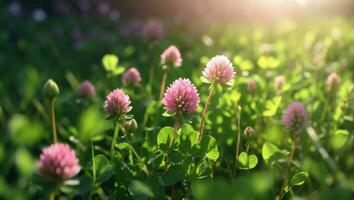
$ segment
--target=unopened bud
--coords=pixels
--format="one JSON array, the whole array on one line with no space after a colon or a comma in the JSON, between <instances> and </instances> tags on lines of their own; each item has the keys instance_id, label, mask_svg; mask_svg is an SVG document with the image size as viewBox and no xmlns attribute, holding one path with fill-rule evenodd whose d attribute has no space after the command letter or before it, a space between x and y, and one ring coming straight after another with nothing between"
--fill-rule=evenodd
<instances>
[{"instance_id":1,"label":"unopened bud","mask_svg":"<svg viewBox=\"0 0 354 200\"><path fill-rule=\"evenodd\" d=\"M135 119L131 119L129 120L124 123L124 127L126 131L130 132L135 131L138 127L137 123Z\"/></svg>"},{"instance_id":2,"label":"unopened bud","mask_svg":"<svg viewBox=\"0 0 354 200\"><path fill-rule=\"evenodd\" d=\"M57 84L51 79L49 79L45 84L43 88L44 97L45 95L47 98L52 99L58 95L59 93L59 88Z\"/></svg>"},{"instance_id":3,"label":"unopened bud","mask_svg":"<svg viewBox=\"0 0 354 200\"><path fill-rule=\"evenodd\" d=\"M256 90L257 85L255 80L251 79L249 81L248 79L247 86L247 91L250 93L254 93Z\"/></svg>"},{"instance_id":4,"label":"unopened bud","mask_svg":"<svg viewBox=\"0 0 354 200\"><path fill-rule=\"evenodd\" d=\"M253 138L255 136L256 132L252 127L246 127L246 129L244 131L244 135L248 138Z\"/></svg>"}]
</instances>

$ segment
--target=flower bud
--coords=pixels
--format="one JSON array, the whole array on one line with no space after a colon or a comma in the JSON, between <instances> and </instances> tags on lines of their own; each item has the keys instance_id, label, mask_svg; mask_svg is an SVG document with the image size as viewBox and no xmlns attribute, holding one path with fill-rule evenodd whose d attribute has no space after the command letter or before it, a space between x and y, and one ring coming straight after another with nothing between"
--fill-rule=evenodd
<instances>
[{"instance_id":1,"label":"flower bud","mask_svg":"<svg viewBox=\"0 0 354 200\"><path fill-rule=\"evenodd\" d=\"M250 139L254 137L256 133L256 132L252 127L248 126L244 131L244 135L248 138Z\"/></svg>"},{"instance_id":2,"label":"flower bud","mask_svg":"<svg viewBox=\"0 0 354 200\"><path fill-rule=\"evenodd\" d=\"M124 123L124 127L126 131L131 132L136 130L138 126L136 121L135 119L131 119L129 120Z\"/></svg>"},{"instance_id":3,"label":"flower bud","mask_svg":"<svg viewBox=\"0 0 354 200\"><path fill-rule=\"evenodd\" d=\"M45 95L47 98L52 99L58 95L59 93L59 88L57 84L51 79L49 79L45 84L43 88L44 97Z\"/></svg>"},{"instance_id":4,"label":"flower bud","mask_svg":"<svg viewBox=\"0 0 354 200\"><path fill-rule=\"evenodd\" d=\"M83 97L94 97L96 96L96 92L95 88L90 81L86 80L87 81L83 81L80 85L79 89L78 90L78 94Z\"/></svg>"},{"instance_id":5,"label":"flower bud","mask_svg":"<svg viewBox=\"0 0 354 200\"><path fill-rule=\"evenodd\" d=\"M255 80L250 79L250 80L247 81L247 91L250 93L254 93L256 90L257 89L257 85Z\"/></svg>"}]
</instances>

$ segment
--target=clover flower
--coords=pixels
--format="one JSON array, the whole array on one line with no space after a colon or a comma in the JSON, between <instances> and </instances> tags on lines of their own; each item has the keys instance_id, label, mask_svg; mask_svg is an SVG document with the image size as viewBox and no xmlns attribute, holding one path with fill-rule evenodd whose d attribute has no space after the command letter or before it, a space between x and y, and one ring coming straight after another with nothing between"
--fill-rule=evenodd
<instances>
[{"instance_id":1,"label":"clover flower","mask_svg":"<svg viewBox=\"0 0 354 200\"><path fill-rule=\"evenodd\" d=\"M276 78L275 76L274 83L274 88L277 90L281 89L282 87L285 83L285 77L283 76L277 76Z\"/></svg>"},{"instance_id":2,"label":"clover flower","mask_svg":"<svg viewBox=\"0 0 354 200\"><path fill-rule=\"evenodd\" d=\"M78 174L81 168L78 160L76 156L75 152L69 145L60 143L55 143L57 144L52 144L44 149L43 150L40 156L39 167L40 174L44 177L51 180L55 179L56 180L65 180L69 179Z\"/></svg>"},{"instance_id":3,"label":"clover flower","mask_svg":"<svg viewBox=\"0 0 354 200\"><path fill-rule=\"evenodd\" d=\"M334 73L331 73L327 78L327 82L326 80L327 85L331 88L334 88L340 84L340 78L337 74L333 72Z\"/></svg>"},{"instance_id":4,"label":"clover flower","mask_svg":"<svg viewBox=\"0 0 354 200\"><path fill-rule=\"evenodd\" d=\"M220 55L218 55L214 57L206 64L206 68L202 71L203 78L207 79L210 82L218 82L224 84L228 84L228 85L232 84L232 82L235 76L234 68L233 68L232 64L226 56Z\"/></svg>"},{"instance_id":5,"label":"clover flower","mask_svg":"<svg viewBox=\"0 0 354 200\"><path fill-rule=\"evenodd\" d=\"M251 93L254 93L256 91L257 85L255 80L251 79L247 81L247 91Z\"/></svg>"},{"instance_id":6,"label":"clover flower","mask_svg":"<svg viewBox=\"0 0 354 200\"><path fill-rule=\"evenodd\" d=\"M282 120L283 123L286 128L292 131L294 131L294 133L298 133L302 131L301 130L309 125L309 123L306 110L300 102L294 102L288 106L285 111L283 115Z\"/></svg>"},{"instance_id":7,"label":"clover flower","mask_svg":"<svg viewBox=\"0 0 354 200\"><path fill-rule=\"evenodd\" d=\"M178 78L180 79L175 80L167 89L162 100L162 104L164 105L166 110L171 113L190 113L195 111L198 105L200 100L198 92L196 88L190 80L188 79Z\"/></svg>"},{"instance_id":8,"label":"clover flower","mask_svg":"<svg viewBox=\"0 0 354 200\"><path fill-rule=\"evenodd\" d=\"M81 83L79 88L78 93L81 96L92 97L96 96L96 92L95 88L90 81L86 80Z\"/></svg>"},{"instance_id":9,"label":"clover flower","mask_svg":"<svg viewBox=\"0 0 354 200\"><path fill-rule=\"evenodd\" d=\"M142 33L142 37L147 40L153 40L151 41L158 40L159 40L163 38L165 34L164 26L162 22L158 20L154 19L149 19L151 20L146 21L144 25L143 26Z\"/></svg>"},{"instance_id":10,"label":"clover flower","mask_svg":"<svg viewBox=\"0 0 354 200\"><path fill-rule=\"evenodd\" d=\"M123 74L122 81L123 85L128 86L136 86L141 80L141 76L139 71L134 67L132 67Z\"/></svg>"},{"instance_id":11,"label":"clover flower","mask_svg":"<svg viewBox=\"0 0 354 200\"><path fill-rule=\"evenodd\" d=\"M131 107L129 106L131 102L129 96L125 94L122 90L118 89L114 89L111 93L108 94L104 103L104 111L110 116L117 115L119 116L123 114L128 113L131 109Z\"/></svg>"},{"instance_id":12,"label":"clover flower","mask_svg":"<svg viewBox=\"0 0 354 200\"><path fill-rule=\"evenodd\" d=\"M164 51L161 55L161 64L170 64L176 67L180 67L182 62L181 54L179 50L176 46L172 45L171 46L164 50Z\"/></svg>"}]
</instances>

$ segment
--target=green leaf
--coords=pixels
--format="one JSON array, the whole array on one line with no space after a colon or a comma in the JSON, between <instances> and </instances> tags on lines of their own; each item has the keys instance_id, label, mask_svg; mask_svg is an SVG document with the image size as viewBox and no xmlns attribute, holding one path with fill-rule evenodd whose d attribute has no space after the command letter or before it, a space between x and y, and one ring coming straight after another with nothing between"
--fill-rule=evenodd
<instances>
[{"instance_id":1,"label":"green leaf","mask_svg":"<svg viewBox=\"0 0 354 200\"><path fill-rule=\"evenodd\" d=\"M166 126L167 127L163 127L159 132L157 138L157 143L160 149L164 151L168 151L170 143L173 137L173 131L174 131L172 127Z\"/></svg>"},{"instance_id":2,"label":"green leaf","mask_svg":"<svg viewBox=\"0 0 354 200\"><path fill-rule=\"evenodd\" d=\"M211 83L208 79L203 76L200 77L202 78L200 78L203 83L206 83L210 84Z\"/></svg>"},{"instance_id":3,"label":"green leaf","mask_svg":"<svg viewBox=\"0 0 354 200\"><path fill-rule=\"evenodd\" d=\"M43 137L44 135L44 128L42 124L36 121L31 120L31 119L24 115L19 114L15 114L10 120L8 126L10 134L11 139L14 144L21 145L27 145L29 146L37 144Z\"/></svg>"},{"instance_id":4,"label":"green leaf","mask_svg":"<svg viewBox=\"0 0 354 200\"><path fill-rule=\"evenodd\" d=\"M155 196L153 192L149 186L149 185L141 181L136 180L132 180L128 188L129 193L135 198L133 199L140 199L138 200L149 199L153 199Z\"/></svg>"},{"instance_id":5,"label":"green leaf","mask_svg":"<svg viewBox=\"0 0 354 200\"><path fill-rule=\"evenodd\" d=\"M17 168L22 175L23 176L28 177L32 175L36 170L36 162L35 160L27 149L24 148L20 148L16 151L15 158Z\"/></svg>"},{"instance_id":6,"label":"green leaf","mask_svg":"<svg viewBox=\"0 0 354 200\"><path fill-rule=\"evenodd\" d=\"M79 118L78 129L77 137L83 142L88 142L92 140L98 141L97 140L103 139L103 134L106 129L107 129L108 125L107 121L104 118L103 114L95 107L90 107L83 111Z\"/></svg>"},{"instance_id":7,"label":"green leaf","mask_svg":"<svg viewBox=\"0 0 354 200\"><path fill-rule=\"evenodd\" d=\"M180 151L171 151L168 156L169 160L171 163L178 164L182 162L185 157Z\"/></svg>"},{"instance_id":8,"label":"green leaf","mask_svg":"<svg viewBox=\"0 0 354 200\"><path fill-rule=\"evenodd\" d=\"M122 142L118 144L117 143L115 147L119 149L120 150L127 149L131 149L132 148L130 144L126 142Z\"/></svg>"},{"instance_id":9,"label":"green leaf","mask_svg":"<svg viewBox=\"0 0 354 200\"><path fill-rule=\"evenodd\" d=\"M108 54L104 55L104 56L102 60L102 63L104 67L106 70L106 71L110 72L114 72L116 69L117 65L119 61L118 57L116 55L112 54Z\"/></svg>"},{"instance_id":10,"label":"green leaf","mask_svg":"<svg viewBox=\"0 0 354 200\"><path fill-rule=\"evenodd\" d=\"M278 108L280 104L281 100L281 96L277 96L275 97L271 100L267 100L265 105L266 109L263 113L263 116L268 117L274 116L275 115Z\"/></svg>"},{"instance_id":11,"label":"green leaf","mask_svg":"<svg viewBox=\"0 0 354 200\"><path fill-rule=\"evenodd\" d=\"M161 176L159 180L162 185L164 186L168 186L183 180L187 171L188 168L182 165L171 165L166 172L166 173Z\"/></svg>"},{"instance_id":12,"label":"green leaf","mask_svg":"<svg viewBox=\"0 0 354 200\"><path fill-rule=\"evenodd\" d=\"M257 63L260 68L265 69L272 69L276 68L281 64L280 60L274 57L270 56L262 56L258 59Z\"/></svg>"},{"instance_id":13,"label":"green leaf","mask_svg":"<svg viewBox=\"0 0 354 200\"><path fill-rule=\"evenodd\" d=\"M172 117L176 115L175 113L170 113L167 111L165 111L162 115L162 116L167 117Z\"/></svg>"},{"instance_id":14,"label":"green leaf","mask_svg":"<svg viewBox=\"0 0 354 200\"><path fill-rule=\"evenodd\" d=\"M115 68L112 72L114 75L118 75L122 74L125 70L126 69L122 66L119 66Z\"/></svg>"},{"instance_id":15,"label":"green leaf","mask_svg":"<svg viewBox=\"0 0 354 200\"><path fill-rule=\"evenodd\" d=\"M198 164L195 172L197 177L200 179L206 178L206 177L210 176L210 173L211 171L206 160L201 160L199 164Z\"/></svg>"},{"instance_id":16,"label":"green leaf","mask_svg":"<svg viewBox=\"0 0 354 200\"><path fill-rule=\"evenodd\" d=\"M219 155L218 149L215 138L209 135L205 135L207 136L204 136L199 144L194 145L192 151L193 151L193 155L197 157L203 157L205 156L210 159L214 161L215 161L218 159Z\"/></svg>"},{"instance_id":17,"label":"green leaf","mask_svg":"<svg viewBox=\"0 0 354 200\"><path fill-rule=\"evenodd\" d=\"M198 135L199 134L196 130L195 132L193 128L190 124L185 123L182 127L181 129L181 133L177 140L179 140L179 151L185 154L191 155L192 153L192 147L197 143Z\"/></svg>"},{"instance_id":18,"label":"green leaf","mask_svg":"<svg viewBox=\"0 0 354 200\"><path fill-rule=\"evenodd\" d=\"M349 135L349 131L344 129L338 129L335 133L335 135Z\"/></svg>"},{"instance_id":19,"label":"green leaf","mask_svg":"<svg viewBox=\"0 0 354 200\"><path fill-rule=\"evenodd\" d=\"M279 148L275 145L269 142L265 142L263 145L262 150L262 155L263 159L267 161L272 155L279 151Z\"/></svg>"},{"instance_id":20,"label":"green leaf","mask_svg":"<svg viewBox=\"0 0 354 200\"><path fill-rule=\"evenodd\" d=\"M82 176L81 178L77 179L71 179L63 183L60 188L61 192L68 194L74 195L81 195L87 193L88 193L91 188L92 184L92 180L91 177L87 176Z\"/></svg>"},{"instance_id":21,"label":"green leaf","mask_svg":"<svg viewBox=\"0 0 354 200\"><path fill-rule=\"evenodd\" d=\"M109 160L104 155L100 154L98 155L96 155L94 159L95 160L96 176L96 184L99 185L108 180L112 175L112 166Z\"/></svg>"},{"instance_id":22,"label":"green leaf","mask_svg":"<svg viewBox=\"0 0 354 200\"><path fill-rule=\"evenodd\" d=\"M245 170L252 169L257 165L258 161L258 159L256 155L247 155L247 153L246 152L242 152L239 156L238 158L239 164L238 168L241 169ZM247 159L249 156L249 162L247 166Z\"/></svg>"},{"instance_id":23,"label":"green leaf","mask_svg":"<svg viewBox=\"0 0 354 200\"><path fill-rule=\"evenodd\" d=\"M291 178L290 183L291 186L298 186L304 184L306 179L308 178L308 173L306 172L299 172L297 173Z\"/></svg>"}]
</instances>

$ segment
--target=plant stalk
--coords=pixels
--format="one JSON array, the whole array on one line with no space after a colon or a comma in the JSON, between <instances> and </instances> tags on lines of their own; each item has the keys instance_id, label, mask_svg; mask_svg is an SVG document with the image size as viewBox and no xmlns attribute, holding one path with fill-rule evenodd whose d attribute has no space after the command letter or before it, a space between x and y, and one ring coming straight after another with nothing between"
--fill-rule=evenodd
<instances>
[{"instance_id":1,"label":"plant stalk","mask_svg":"<svg viewBox=\"0 0 354 200\"><path fill-rule=\"evenodd\" d=\"M94 146L92 140L91 142L91 155L92 159L91 157L92 161L91 160L92 164L92 168L93 182L94 184L96 181L96 168L95 161L94 156L95 158L94 150Z\"/></svg>"},{"instance_id":2,"label":"plant stalk","mask_svg":"<svg viewBox=\"0 0 354 200\"><path fill-rule=\"evenodd\" d=\"M239 115L238 113L237 124L237 137L236 152L236 161L235 176L237 173L237 166L239 154L239 149L241 137L241 130L240 121L241 115L241 111L240 107L238 107L238 111Z\"/></svg>"},{"instance_id":3,"label":"plant stalk","mask_svg":"<svg viewBox=\"0 0 354 200\"><path fill-rule=\"evenodd\" d=\"M297 135L296 134L294 144L293 142L292 147L290 155L288 160L288 164L285 172L284 181L281 188L280 193L280 199L282 199L286 193L284 193L284 189L288 183L289 175L291 168L292 165L291 165L294 158L295 152L300 138L299 136L301 135ZM299 132L298 134L300 134Z\"/></svg>"},{"instance_id":4,"label":"plant stalk","mask_svg":"<svg viewBox=\"0 0 354 200\"><path fill-rule=\"evenodd\" d=\"M114 134L111 146L111 160L113 157L114 149L116 142L117 139L119 134L119 127L120 125L119 120L118 120L115 125L114 132Z\"/></svg>"},{"instance_id":5,"label":"plant stalk","mask_svg":"<svg viewBox=\"0 0 354 200\"><path fill-rule=\"evenodd\" d=\"M56 123L55 116L55 99L54 97L51 101L51 119L52 125L53 141L55 143L57 143L58 139L57 138Z\"/></svg>"},{"instance_id":6,"label":"plant stalk","mask_svg":"<svg viewBox=\"0 0 354 200\"><path fill-rule=\"evenodd\" d=\"M55 193L57 192L54 191L52 192L51 192L49 196L49 200L55 200Z\"/></svg>"},{"instance_id":7,"label":"plant stalk","mask_svg":"<svg viewBox=\"0 0 354 200\"><path fill-rule=\"evenodd\" d=\"M169 70L167 69L165 70L164 71L164 72L161 85L160 92L160 99L159 97L160 101L163 97L166 86L167 77L169 72Z\"/></svg>"},{"instance_id":8,"label":"plant stalk","mask_svg":"<svg viewBox=\"0 0 354 200\"><path fill-rule=\"evenodd\" d=\"M177 115L176 117L173 129L173 137L170 142L169 147L171 150L174 141L177 136L177 132L179 127L179 118Z\"/></svg>"},{"instance_id":9,"label":"plant stalk","mask_svg":"<svg viewBox=\"0 0 354 200\"><path fill-rule=\"evenodd\" d=\"M209 104L211 100L211 98L216 88L216 84L213 83L209 94L206 101L202 114L201 128L200 129L198 137L198 143L200 142L204 134L205 122L206 118L206 114L208 107Z\"/></svg>"}]
</instances>

